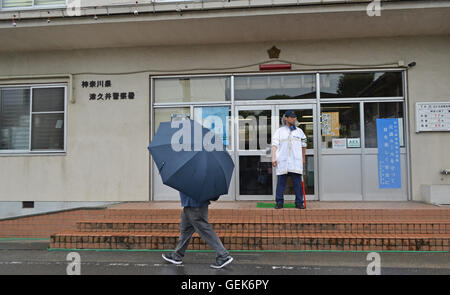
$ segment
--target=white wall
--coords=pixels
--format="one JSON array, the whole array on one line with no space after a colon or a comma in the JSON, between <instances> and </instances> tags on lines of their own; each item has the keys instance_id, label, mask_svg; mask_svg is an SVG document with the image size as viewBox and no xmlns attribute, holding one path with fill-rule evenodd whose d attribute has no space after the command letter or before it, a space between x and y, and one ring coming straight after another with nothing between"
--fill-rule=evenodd
<instances>
[{"instance_id":1,"label":"white wall","mask_svg":"<svg viewBox=\"0 0 450 295\"><path fill-rule=\"evenodd\" d=\"M258 71L258 67L254 66L234 71L219 69L258 63L268 59L266 50L275 45L282 50L280 58L293 62L312 64L358 64L362 65L389 64L402 60L406 63L414 61L418 64L408 71L411 162L412 199L420 200L420 184L450 184L450 177L441 178L439 168L450 168L450 133L425 133L415 134L415 101L449 101L450 87L447 80L450 75L450 39L446 36L425 37L353 39L341 40L229 44L206 46L178 46L81 50L0 54L0 76L15 75L100 72L105 73L140 71L144 72L131 75L74 75L74 97L77 103L68 105L68 129L67 154L62 156L0 156L0 200L17 201L33 200L38 201L102 201L149 200L149 162L147 148L149 137L149 75L168 73L177 70L184 74L204 72L208 73ZM133 89L137 95L134 101L96 103L88 101L88 91L81 88L81 81L87 79L106 80L109 76L117 89ZM293 64L293 70L356 68L345 66L303 66ZM200 67L205 71L190 71Z\"/></svg>"}]
</instances>

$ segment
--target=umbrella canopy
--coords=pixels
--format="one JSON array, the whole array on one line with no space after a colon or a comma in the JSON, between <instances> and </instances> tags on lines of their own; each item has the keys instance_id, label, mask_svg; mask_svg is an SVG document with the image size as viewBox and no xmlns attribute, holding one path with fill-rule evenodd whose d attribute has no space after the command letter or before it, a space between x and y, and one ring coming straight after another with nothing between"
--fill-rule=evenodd
<instances>
[{"instance_id":1,"label":"umbrella canopy","mask_svg":"<svg viewBox=\"0 0 450 295\"><path fill-rule=\"evenodd\" d=\"M179 126L174 126L169 122L162 122L148 148L159 171L163 183L199 201L211 200L228 193L232 175L234 168L234 164L223 143L220 136L214 136L211 130L205 128L198 123L189 119L176 122ZM204 141L210 143L204 145Z\"/></svg>"}]
</instances>

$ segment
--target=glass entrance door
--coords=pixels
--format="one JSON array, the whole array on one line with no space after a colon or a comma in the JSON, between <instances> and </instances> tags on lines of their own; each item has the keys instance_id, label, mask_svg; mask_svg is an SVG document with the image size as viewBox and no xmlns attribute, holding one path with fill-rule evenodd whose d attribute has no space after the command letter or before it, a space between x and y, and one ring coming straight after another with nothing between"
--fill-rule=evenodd
<instances>
[{"instance_id":1,"label":"glass entrance door","mask_svg":"<svg viewBox=\"0 0 450 295\"><path fill-rule=\"evenodd\" d=\"M276 113L279 117L276 121L275 128L278 128L284 125L283 119L284 113L288 110L293 110L297 116L297 120L296 125L303 131L307 138L306 163L303 168L303 179L307 200L317 200L317 179L315 166L317 168L317 157L315 153L316 147L316 139L315 135L316 125L316 115L314 105L299 105L293 106L276 106ZM288 178L285 193L285 200L294 200L295 198L292 182L290 178Z\"/></svg>"},{"instance_id":2,"label":"glass entrance door","mask_svg":"<svg viewBox=\"0 0 450 295\"><path fill-rule=\"evenodd\" d=\"M237 187L236 196L238 200L269 200L273 199L274 192L272 167L271 160L271 140L274 121L273 120L274 111L272 106L236 106L236 132L237 136L236 145L236 165Z\"/></svg>"},{"instance_id":3,"label":"glass entrance door","mask_svg":"<svg viewBox=\"0 0 450 295\"><path fill-rule=\"evenodd\" d=\"M272 167L272 161L271 148L272 136L279 127L283 124L281 120L285 111L289 109L295 111L297 115L297 124L303 131L307 137L306 165L304 167L304 177L305 191L308 199L317 199L316 176L317 158L315 154L316 141L315 136L316 122L314 105L296 105L282 106L278 105L250 106L236 106L236 153L236 198L239 200L275 200L275 191L277 180L275 168ZM294 200L295 198L291 181L289 177L285 194L285 200Z\"/></svg>"}]
</instances>

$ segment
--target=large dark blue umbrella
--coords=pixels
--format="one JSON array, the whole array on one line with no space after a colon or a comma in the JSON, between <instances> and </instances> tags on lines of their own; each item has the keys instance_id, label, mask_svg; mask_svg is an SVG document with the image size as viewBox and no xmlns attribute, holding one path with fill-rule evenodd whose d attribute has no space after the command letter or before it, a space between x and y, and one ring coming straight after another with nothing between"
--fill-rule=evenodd
<instances>
[{"instance_id":1,"label":"large dark blue umbrella","mask_svg":"<svg viewBox=\"0 0 450 295\"><path fill-rule=\"evenodd\" d=\"M197 200L201 201L215 199L220 196L228 193L230 183L234 168L234 164L224 145L220 136L213 136L212 131L189 119L186 119L179 122L179 127L171 128L171 122L162 122L148 148L155 162L161 176L163 183ZM207 143L211 143L217 148L211 148L211 145L204 147L203 143L204 139Z\"/></svg>"}]
</instances>

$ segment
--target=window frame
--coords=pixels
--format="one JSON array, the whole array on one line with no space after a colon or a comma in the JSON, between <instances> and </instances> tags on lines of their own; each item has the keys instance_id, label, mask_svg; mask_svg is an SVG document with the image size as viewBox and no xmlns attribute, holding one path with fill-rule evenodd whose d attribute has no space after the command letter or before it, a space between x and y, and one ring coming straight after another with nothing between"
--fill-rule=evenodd
<instances>
[{"instance_id":1,"label":"window frame","mask_svg":"<svg viewBox=\"0 0 450 295\"><path fill-rule=\"evenodd\" d=\"M362 126L364 129L364 148L367 150L371 151L375 151L375 149L378 153L378 142L376 147L367 147L366 136L366 129L367 129L365 125L366 113L366 104L377 103L379 104L384 103L398 103L402 104L402 109L403 115L401 118L403 122L402 123L402 128L403 130L401 132L403 137L404 138L400 139L400 143L403 141L403 145L400 144L400 147L401 151L406 148L406 140L407 142L406 135L407 131L406 128L406 124L405 120L406 114L405 102L403 99L402 101L398 100L380 100L378 101L364 101L362 107L363 116L364 120ZM382 118L378 117L374 119L380 119Z\"/></svg>"},{"instance_id":2,"label":"window frame","mask_svg":"<svg viewBox=\"0 0 450 295\"><path fill-rule=\"evenodd\" d=\"M67 83L57 83L53 84L35 84L23 85L25 84L17 85L0 85L0 89L30 89L29 122L29 141L28 150L0 150L0 156L17 155L46 155L44 154L52 155L65 154L67 150ZM36 150L32 150L31 146L32 142L32 124L33 114L51 114L54 113L64 113L64 138L63 149L61 150L42 149ZM45 88L64 88L64 111L35 112L33 112L33 89L42 89Z\"/></svg>"},{"instance_id":3,"label":"window frame","mask_svg":"<svg viewBox=\"0 0 450 295\"><path fill-rule=\"evenodd\" d=\"M35 0L32 0L32 3L33 2L31 6L24 6L10 7L4 8L3 5L3 0L0 0L0 11L8 11L27 10L34 10L49 9L66 8L67 6L67 1L69 0L64 0L65 4L43 5L35 5Z\"/></svg>"},{"instance_id":4,"label":"window frame","mask_svg":"<svg viewBox=\"0 0 450 295\"><path fill-rule=\"evenodd\" d=\"M210 75L185 75L157 76L151 77L152 83L151 85L152 89L152 102L155 107L162 106L170 106L172 105L177 106L185 104L186 105L194 105L217 104L231 104L232 99L233 91L232 85L234 82L229 74L212 74ZM186 101L157 101L157 97L156 93L158 85L156 85L157 81L161 80L188 79L208 79L210 78L224 78L225 84L225 99L221 100L216 100L192 101L194 100ZM226 94L226 85L227 81L230 85L229 92L229 98L227 101Z\"/></svg>"},{"instance_id":5,"label":"window frame","mask_svg":"<svg viewBox=\"0 0 450 295\"><path fill-rule=\"evenodd\" d=\"M306 100L317 99L317 89L316 76L314 72L308 73L302 73L280 73L276 74L270 73L246 74L235 75L233 88L234 90L234 100L237 102L268 102L272 101L273 105L281 101L297 102L298 103L302 102ZM275 95L263 98L259 98L255 96L257 98L240 98L238 91L242 91L242 89L236 89L236 80L243 79L247 79L248 85L252 79L257 78L266 78L268 83L271 78L277 77L281 77L281 79L286 79L290 77L294 77L296 76L301 79L304 77L301 76L311 77L312 81L314 97L302 98L294 98L296 97L275 99L268 100L266 99ZM284 93L280 95L285 95L284 90L287 89L304 89L295 87L296 88L278 88ZM268 88L259 88L263 90L273 90L274 88L266 87ZM250 88L246 90L257 90L258 88L253 89Z\"/></svg>"},{"instance_id":6,"label":"window frame","mask_svg":"<svg viewBox=\"0 0 450 295\"><path fill-rule=\"evenodd\" d=\"M319 135L319 148L322 154L360 154L362 150L363 146L363 140L364 130L362 125L361 125L363 117L361 115L361 101L354 100L352 101L344 101L344 102L334 99L331 101L325 101L321 100L318 107L320 111L319 114L319 130L320 134ZM360 147L342 149L338 149L328 148L326 145L324 148L323 143L327 141L323 141L322 126L322 111L323 113L322 107L326 105L339 105L338 107L345 104L353 104L357 106L356 110L358 111L359 118L358 130L359 128ZM344 138L339 136L338 138Z\"/></svg>"},{"instance_id":7,"label":"window frame","mask_svg":"<svg viewBox=\"0 0 450 295\"><path fill-rule=\"evenodd\" d=\"M405 92L404 94L405 89L403 89L404 83L404 77L403 70L395 69L372 69L374 70L350 71L344 71L346 70L338 71L319 71L320 87L320 93L323 89L322 84L322 76L328 75L357 74L386 73L391 72L399 73L401 77L402 91L402 96L336 96L322 97L321 95L321 100L372 100L377 99L400 98L405 98Z\"/></svg>"}]
</instances>

